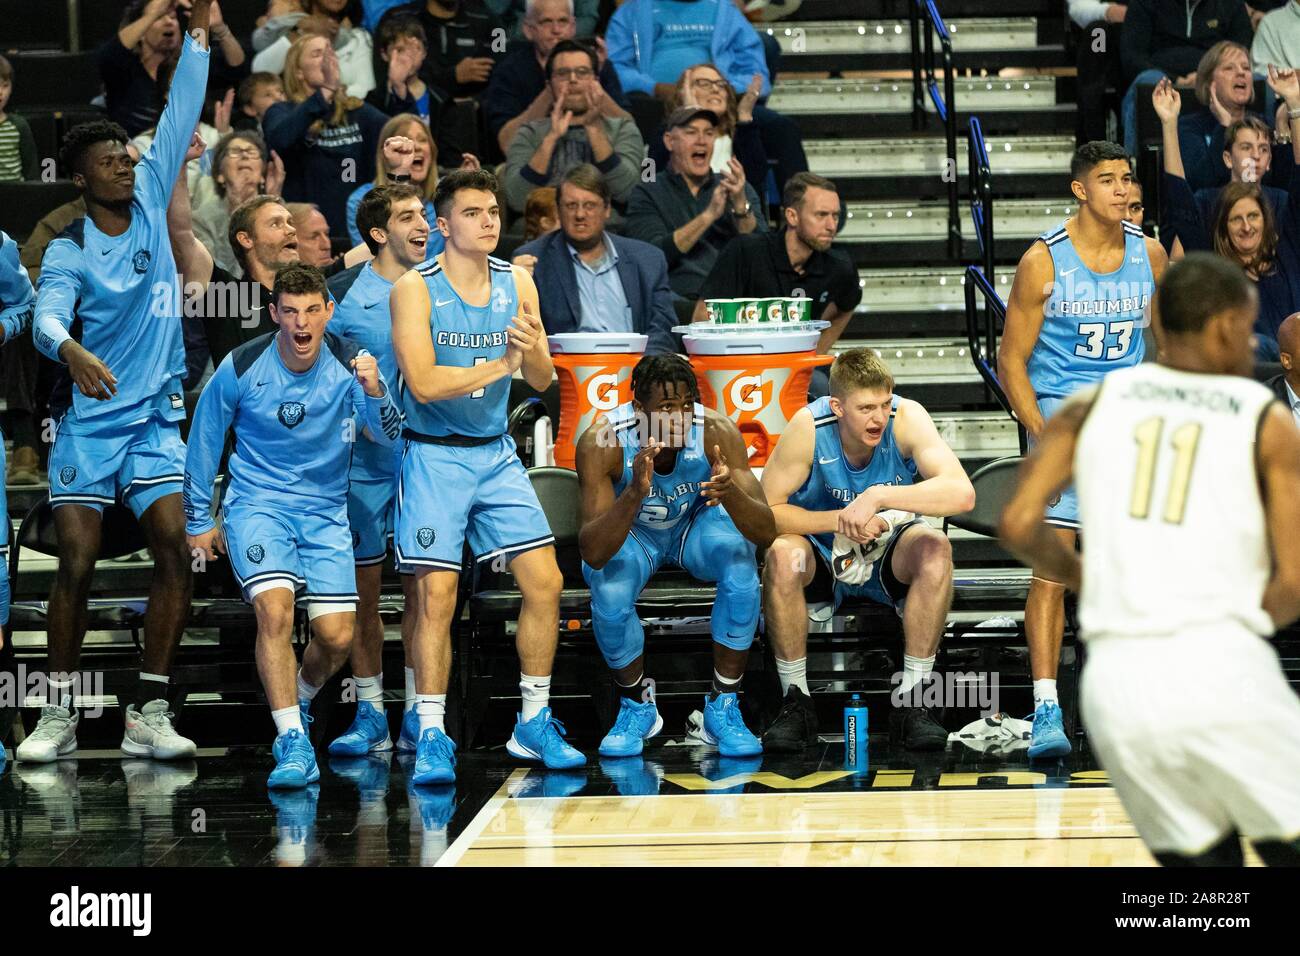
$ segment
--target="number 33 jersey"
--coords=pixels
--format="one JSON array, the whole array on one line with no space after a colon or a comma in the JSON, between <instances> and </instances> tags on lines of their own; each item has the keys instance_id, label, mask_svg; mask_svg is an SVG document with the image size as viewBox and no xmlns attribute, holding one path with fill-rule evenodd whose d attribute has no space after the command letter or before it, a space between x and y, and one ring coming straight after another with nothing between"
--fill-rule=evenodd
<instances>
[{"instance_id":1,"label":"number 33 jersey","mask_svg":"<svg viewBox=\"0 0 1300 956\"><path fill-rule=\"evenodd\" d=\"M1040 236L1052 256L1054 272L1052 290L1044 305L1043 326L1028 363L1028 375L1038 397L1066 397L1095 382L1111 371L1141 363L1145 353L1143 336L1147 306L1156 288L1143 233L1129 222L1123 222L1125 249L1123 263L1117 270L1104 274L1094 273L1085 265L1075 249L1064 224Z\"/></svg>"},{"instance_id":2,"label":"number 33 jersey","mask_svg":"<svg viewBox=\"0 0 1300 956\"><path fill-rule=\"evenodd\" d=\"M1266 387L1245 378L1184 372L1150 363L1107 375L1080 433L1075 450L1074 471L1083 539L1083 583L1080 599L1080 621L1084 637L1178 634L1193 626L1237 627L1265 636L1273 634L1272 622L1260 605L1270 575L1271 555L1257 471L1256 441L1262 417L1275 397Z\"/></svg>"}]
</instances>

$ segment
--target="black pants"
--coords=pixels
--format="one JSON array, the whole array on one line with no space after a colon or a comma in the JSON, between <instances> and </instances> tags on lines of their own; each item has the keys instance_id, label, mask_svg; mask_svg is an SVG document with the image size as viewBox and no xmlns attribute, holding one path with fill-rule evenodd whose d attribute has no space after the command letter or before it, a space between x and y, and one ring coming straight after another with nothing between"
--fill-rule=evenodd
<instances>
[{"instance_id":1,"label":"black pants","mask_svg":"<svg viewBox=\"0 0 1300 956\"><path fill-rule=\"evenodd\" d=\"M1121 25L1098 20L1091 23L1081 31L1077 31L1077 138L1079 143L1107 139L1107 116L1111 106L1107 101L1107 89L1115 91L1115 107L1125 88L1119 52Z\"/></svg>"}]
</instances>

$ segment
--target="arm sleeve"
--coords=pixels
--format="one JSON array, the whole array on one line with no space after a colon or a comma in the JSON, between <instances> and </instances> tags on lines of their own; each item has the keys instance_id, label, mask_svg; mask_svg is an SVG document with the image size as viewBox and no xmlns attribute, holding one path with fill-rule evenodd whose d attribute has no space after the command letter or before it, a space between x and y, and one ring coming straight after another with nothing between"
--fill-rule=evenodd
<instances>
[{"instance_id":1,"label":"arm sleeve","mask_svg":"<svg viewBox=\"0 0 1300 956\"><path fill-rule=\"evenodd\" d=\"M283 157L285 153L299 146L306 136L308 130L315 121L328 115L333 110L318 91L302 102L297 104L279 103L272 105L264 116L263 127L268 147L276 151Z\"/></svg>"},{"instance_id":2,"label":"arm sleeve","mask_svg":"<svg viewBox=\"0 0 1300 956\"><path fill-rule=\"evenodd\" d=\"M39 352L51 360L60 363L59 347L71 337L69 332L83 281L83 259L81 249L69 239L56 239L47 247L37 287L36 307L33 322L33 340Z\"/></svg>"},{"instance_id":3,"label":"arm sleeve","mask_svg":"<svg viewBox=\"0 0 1300 956\"><path fill-rule=\"evenodd\" d=\"M671 328L678 323L668 276L667 264L661 252L657 250L654 259L654 273L651 285L650 314L646 329L648 335L647 354L666 354L678 352L679 347Z\"/></svg>"},{"instance_id":4,"label":"arm sleeve","mask_svg":"<svg viewBox=\"0 0 1300 956\"><path fill-rule=\"evenodd\" d=\"M761 75L763 84L759 97L766 97L772 92L763 44L757 31L733 4L727 4L724 16L724 27L727 36L726 47L730 54L731 62L727 77L739 95L744 91L755 74Z\"/></svg>"},{"instance_id":5,"label":"arm sleeve","mask_svg":"<svg viewBox=\"0 0 1300 956\"><path fill-rule=\"evenodd\" d=\"M238 400L238 382L231 357L227 356L210 380L200 396L187 440L185 474L182 493L187 535L198 535L212 529L214 523L210 514L214 483L225 444L226 436L232 424Z\"/></svg>"},{"instance_id":6,"label":"arm sleeve","mask_svg":"<svg viewBox=\"0 0 1300 956\"><path fill-rule=\"evenodd\" d=\"M182 52L171 81L167 104L160 118L153 143L137 167L139 178L147 191L152 205L160 209L166 209L200 115L206 93L209 61L209 52L201 47L191 36L185 35Z\"/></svg>"},{"instance_id":7,"label":"arm sleeve","mask_svg":"<svg viewBox=\"0 0 1300 956\"><path fill-rule=\"evenodd\" d=\"M384 387L384 395L378 399L367 395L354 375L351 385L354 411L369 440L386 447L392 446L400 433L402 418L401 414L392 398L391 388L380 372L379 377ZM363 350L359 354L369 354Z\"/></svg>"},{"instance_id":8,"label":"arm sleeve","mask_svg":"<svg viewBox=\"0 0 1300 956\"><path fill-rule=\"evenodd\" d=\"M3 341L8 342L22 333L31 322L34 291L26 270L20 264L18 244L5 234L0 233L0 325L3 329Z\"/></svg>"},{"instance_id":9,"label":"arm sleeve","mask_svg":"<svg viewBox=\"0 0 1300 956\"><path fill-rule=\"evenodd\" d=\"M633 4L626 4L617 10L607 27L606 40L609 62L614 64L620 83L625 91L652 94L655 86L653 77L637 69L635 55L636 39L634 33Z\"/></svg>"},{"instance_id":10,"label":"arm sleeve","mask_svg":"<svg viewBox=\"0 0 1300 956\"><path fill-rule=\"evenodd\" d=\"M670 270L681 259L682 254L673 240L673 229L664 219L650 191L651 184L642 183L635 188L629 197L624 232L626 236L647 242L657 247L664 255Z\"/></svg>"}]
</instances>

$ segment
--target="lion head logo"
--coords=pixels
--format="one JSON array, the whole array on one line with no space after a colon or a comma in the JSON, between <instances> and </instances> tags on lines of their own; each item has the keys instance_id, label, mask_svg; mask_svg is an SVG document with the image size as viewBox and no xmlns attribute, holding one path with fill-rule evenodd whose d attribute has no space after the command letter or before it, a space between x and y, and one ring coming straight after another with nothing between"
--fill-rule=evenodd
<instances>
[{"instance_id":1,"label":"lion head logo","mask_svg":"<svg viewBox=\"0 0 1300 956\"><path fill-rule=\"evenodd\" d=\"M140 249L133 256L132 263L134 271L138 274L144 274L148 269L151 259L151 254L149 250L145 249Z\"/></svg>"},{"instance_id":2,"label":"lion head logo","mask_svg":"<svg viewBox=\"0 0 1300 956\"><path fill-rule=\"evenodd\" d=\"M65 466L60 469L59 476L61 483L65 486L69 486L75 480L77 473L77 469L72 466Z\"/></svg>"},{"instance_id":3,"label":"lion head logo","mask_svg":"<svg viewBox=\"0 0 1300 956\"><path fill-rule=\"evenodd\" d=\"M246 555L249 560L255 564L259 564L263 561L265 554L264 548L260 545L254 544L249 547L246 551Z\"/></svg>"},{"instance_id":4,"label":"lion head logo","mask_svg":"<svg viewBox=\"0 0 1300 956\"><path fill-rule=\"evenodd\" d=\"M424 527L417 530L417 540L420 546L425 549L429 548L435 539L435 533L432 528Z\"/></svg>"},{"instance_id":5,"label":"lion head logo","mask_svg":"<svg viewBox=\"0 0 1300 956\"><path fill-rule=\"evenodd\" d=\"M305 416L305 406L299 402L284 402L279 406L277 417L284 426L291 429L299 425Z\"/></svg>"}]
</instances>

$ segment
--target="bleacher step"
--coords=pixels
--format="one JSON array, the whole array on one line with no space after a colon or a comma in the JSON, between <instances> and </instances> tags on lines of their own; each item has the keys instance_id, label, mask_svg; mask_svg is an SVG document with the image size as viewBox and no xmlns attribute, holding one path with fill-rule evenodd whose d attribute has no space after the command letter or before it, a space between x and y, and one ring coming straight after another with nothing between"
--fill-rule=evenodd
<instances>
[{"instance_id":1,"label":"bleacher step","mask_svg":"<svg viewBox=\"0 0 1300 956\"><path fill-rule=\"evenodd\" d=\"M847 217L837 242L845 245L876 242L905 243L941 240L948 234L948 207L946 202L935 200L849 203ZM1057 199L1005 199L994 204L994 235L1000 239L1032 239L1074 213L1076 208L1074 203L1063 198Z\"/></svg>"}]
</instances>

